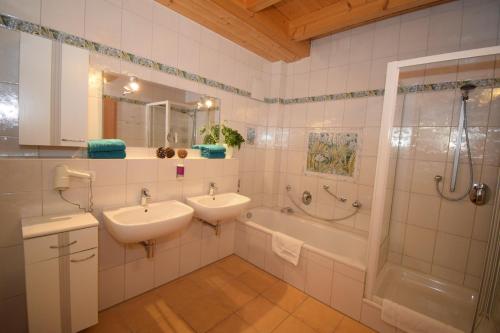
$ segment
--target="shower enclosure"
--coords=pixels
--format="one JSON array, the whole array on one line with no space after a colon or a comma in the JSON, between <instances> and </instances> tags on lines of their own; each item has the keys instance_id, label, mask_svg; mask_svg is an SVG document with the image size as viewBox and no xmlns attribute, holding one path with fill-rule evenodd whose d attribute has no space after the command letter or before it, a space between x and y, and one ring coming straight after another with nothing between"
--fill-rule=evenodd
<instances>
[{"instance_id":1,"label":"shower enclosure","mask_svg":"<svg viewBox=\"0 0 500 333\"><path fill-rule=\"evenodd\" d=\"M448 332L500 332L499 269L499 216L500 110L500 63L497 59L500 52L500 46L425 57L389 63L387 73L369 238L369 257L365 296L380 305L382 309L398 309L404 315L415 315L421 322L430 323L428 327L439 327ZM408 329L409 323L389 322L402 329Z\"/></svg>"}]
</instances>

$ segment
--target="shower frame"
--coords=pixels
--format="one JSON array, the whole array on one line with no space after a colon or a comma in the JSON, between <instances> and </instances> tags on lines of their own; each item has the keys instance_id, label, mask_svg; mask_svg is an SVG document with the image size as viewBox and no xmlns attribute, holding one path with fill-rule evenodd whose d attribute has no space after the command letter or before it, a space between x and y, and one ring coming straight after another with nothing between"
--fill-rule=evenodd
<instances>
[{"instance_id":1,"label":"shower frame","mask_svg":"<svg viewBox=\"0 0 500 333\"><path fill-rule=\"evenodd\" d=\"M407 67L430 64L440 62L458 60L477 57L496 55L500 55L500 45L495 46L421 57L399 61L389 62L387 68L383 106L376 167L368 241L368 252L367 273L365 289L365 298L373 300L375 282L376 282L380 252L380 244L384 220L384 208L387 200L392 199L386 195L386 191L389 177L391 150L391 131L395 114L397 101L399 76L401 70Z\"/></svg>"}]
</instances>

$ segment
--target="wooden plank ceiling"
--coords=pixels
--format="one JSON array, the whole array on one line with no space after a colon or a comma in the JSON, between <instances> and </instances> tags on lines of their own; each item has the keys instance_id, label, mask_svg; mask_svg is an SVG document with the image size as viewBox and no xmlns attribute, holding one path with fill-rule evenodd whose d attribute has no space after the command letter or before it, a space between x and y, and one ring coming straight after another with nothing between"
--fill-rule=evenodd
<instances>
[{"instance_id":1,"label":"wooden plank ceiling","mask_svg":"<svg viewBox=\"0 0 500 333\"><path fill-rule=\"evenodd\" d=\"M447 2L452 0L155 0L162 4L257 54L272 62L280 60L291 62L309 56L310 48L310 40L396 15Z\"/></svg>"}]
</instances>

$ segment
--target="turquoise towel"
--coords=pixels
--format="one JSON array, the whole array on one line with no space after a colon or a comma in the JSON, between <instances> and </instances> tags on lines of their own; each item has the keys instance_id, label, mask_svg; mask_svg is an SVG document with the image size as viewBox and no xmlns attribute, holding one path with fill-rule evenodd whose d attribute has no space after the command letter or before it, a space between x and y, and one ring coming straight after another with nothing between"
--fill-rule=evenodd
<instances>
[{"instance_id":1,"label":"turquoise towel","mask_svg":"<svg viewBox=\"0 0 500 333\"><path fill-rule=\"evenodd\" d=\"M208 154L206 155L202 154L201 156L208 159L225 159L225 153L221 154Z\"/></svg>"},{"instance_id":2,"label":"turquoise towel","mask_svg":"<svg viewBox=\"0 0 500 333\"><path fill-rule=\"evenodd\" d=\"M119 151L103 151L93 152L89 151L88 153L88 157L92 159L124 159L126 156L126 152L123 150Z\"/></svg>"},{"instance_id":3,"label":"turquoise towel","mask_svg":"<svg viewBox=\"0 0 500 333\"><path fill-rule=\"evenodd\" d=\"M203 152L218 153L223 153L227 150L226 149L224 146L218 145L205 145L201 144L199 145L195 145L191 147L194 149L200 149L202 153Z\"/></svg>"},{"instance_id":4,"label":"turquoise towel","mask_svg":"<svg viewBox=\"0 0 500 333\"><path fill-rule=\"evenodd\" d=\"M124 141L119 139L98 139L94 140L89 140L88 143L88 151L91 152L100 152L119 151L123 151L126 149L126 145Z\"/></svg>"}]
</instances>

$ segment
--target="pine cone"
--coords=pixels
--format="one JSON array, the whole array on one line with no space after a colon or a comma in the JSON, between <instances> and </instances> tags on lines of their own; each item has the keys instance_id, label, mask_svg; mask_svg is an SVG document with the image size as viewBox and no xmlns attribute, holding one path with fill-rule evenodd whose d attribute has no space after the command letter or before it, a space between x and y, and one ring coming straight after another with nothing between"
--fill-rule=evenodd
<instances>
[{"instance_id":1,"label":"pine cone","mask_svg":"<svg viewBox=\"0 0 500 333\"><path fill-rule=\"evenodd\" d=\"M177 153L179 157L179 158L183 159L187 157L188 153L187 150L183 149L179 149Z\"/></svg>"},{"instance_id":2,"label":"pine cone","mask_svg":"<svg viewBox=\"0 0 500 333\"><path fill-rule=\"evenodd\" d=\"M173 158L171 157L175 156L175 150L169 147L165 148L164 149L165 153L168 159L169 158Z\"/></svg>"},{"instance_id":3,"label":"pine cone","mask_svg":"<svg viewBox=\"0 0 500 333\"><path fill-rule=\"evenodd\" d=\"M159 158L160 158L164 159L167 155L167 153L164 147L161 147L157 148L156 152L156 156Z\"/></svg>"}]
</instances>

